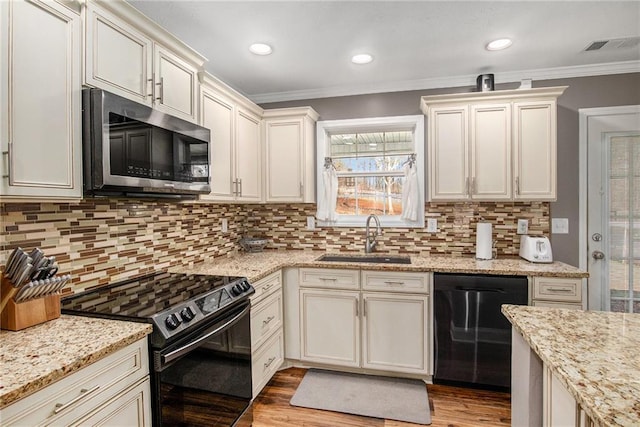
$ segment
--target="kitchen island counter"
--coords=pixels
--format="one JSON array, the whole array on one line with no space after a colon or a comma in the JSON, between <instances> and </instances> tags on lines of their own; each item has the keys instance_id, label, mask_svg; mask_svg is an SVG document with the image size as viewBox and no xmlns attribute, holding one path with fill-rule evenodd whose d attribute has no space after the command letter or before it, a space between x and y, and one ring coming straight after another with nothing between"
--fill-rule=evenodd
<instances>
[{"instance_id":1,"label":"kitchen island counter","mask_svg":"<svg viewBox=\"0 0 640 427\"><path fill-rule=\"evenodd\" d=\"M323 255L339 255L364 256L364 254L338 253L327 253L319 251L290 251L267 250L259 253L242 253L227 257L221 257L190 267L176 267L171 270L189 273L240 276L246 276L251 281L256 281L282 268L288 267L331 268L418 272L431 272L476 274L521 275L543 277L586 278L588 273L575 267L559 262L541 264L531 263L520 258L504 258L482 261L472 257L430 256L411 255L411 264L368 263L360 262L338 262L318 261ZM395 254L373 253L368 255L379 256L387 255L399 256Z\"/></svg>"},{"instance_id":2,"label":"kitchen island counter","mask_svg":"<svg viewBox=\"0 0 640 427\"><path fill-rule=\"evenodd\" d=\"M142 339L152 331L152 326L148 324L66 315L62 314L60 318L16 332L4 330L0 332L0 409L53 383L85 367L130 344Z\"/></svg>"},{"instance_id":3,"label":"kitchen island counter","mask_svg":"<svg viewBox=\"0 0 640 427\"><path fill-rule=\"evenodd\" d=\"M595 424L602 426L640 426L640 352L640 314L635 314L556 309L526 306L504 305L502 311L517 332L531 349L551 371Z\"/></svg>"}]
</instances>

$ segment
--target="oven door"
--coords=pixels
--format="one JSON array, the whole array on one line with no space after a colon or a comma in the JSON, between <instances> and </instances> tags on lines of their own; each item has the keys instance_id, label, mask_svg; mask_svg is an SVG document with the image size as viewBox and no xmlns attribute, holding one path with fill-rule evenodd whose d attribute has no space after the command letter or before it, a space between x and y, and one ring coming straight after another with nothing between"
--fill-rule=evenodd
<instances>
[{"instance_id":1,"label":"oven door","mask_svg":"<svg viewBox=\"0 0 640 427\"><path fill-rule=\"evenodd\" d=\"M204 426L213 427L234 425L249 407L252 395L250 315L250 303L248 302L227 312L224 316L213 321L207 326L167 347L153 352L154 366L153 378L154 398L154 426ZM244 414L243 421L250 414Z\"/></svg>"}]
</instances>

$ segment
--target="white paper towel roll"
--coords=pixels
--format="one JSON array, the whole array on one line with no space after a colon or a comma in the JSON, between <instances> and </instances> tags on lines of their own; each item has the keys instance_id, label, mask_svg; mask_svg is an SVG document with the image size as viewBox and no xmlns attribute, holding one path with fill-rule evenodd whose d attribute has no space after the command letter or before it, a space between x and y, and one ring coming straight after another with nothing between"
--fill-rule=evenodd
<instances>
[{"instance_id":1,"label":"white paper towel roll","mask_svg":"<svg viewBox=\"0 0 640 427\"><path fill-rule=\"evenodd\" d=\"M487 260L492 259L492 227L491 223L487 223L480 222L477 223L476 240L476 259Z\"/></svg>"}]
</instances>

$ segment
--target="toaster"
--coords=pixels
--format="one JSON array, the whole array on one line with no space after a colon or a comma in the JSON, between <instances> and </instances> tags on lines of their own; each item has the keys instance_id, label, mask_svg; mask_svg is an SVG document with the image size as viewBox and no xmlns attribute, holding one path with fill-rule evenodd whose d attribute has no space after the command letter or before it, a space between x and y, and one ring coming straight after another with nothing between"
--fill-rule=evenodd
<instances>
[{"instance_id":1,"label":"toaster","mask_svg":"<svg viewBox=\"0 0 640 427\"><path fill-rule=\"evenodd\" d=\"M539 237L530 236L526 235L522 235L520 241L519 256L529 261L535 263L549 263L553 262L552 251L549 239L543 236Z\"/></svg>"}]
</instances>

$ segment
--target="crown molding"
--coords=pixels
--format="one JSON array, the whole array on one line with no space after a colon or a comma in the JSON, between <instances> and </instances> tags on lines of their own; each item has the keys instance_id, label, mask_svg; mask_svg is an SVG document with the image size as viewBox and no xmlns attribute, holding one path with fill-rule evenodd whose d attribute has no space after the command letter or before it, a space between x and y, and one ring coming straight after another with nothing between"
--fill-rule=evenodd
<instances>
[{"instance_id":1,"label":"crown molding","mask_svg":"<svg viewBox=\"0 0 640 427\"><path fill-rule=\"evenodd\" d=\"M393 92L468 86L475 86L477 75L465 75L463 76L455 76L383 83L373 83L364 85L335 87L293 91L267 93L247 95L253 102L260 104L274 102L323 98ZM619 62L539 69L526 70L495 73L495 83L503 83L518 82L524 79L541 80L619 74L640 72L640 61L625 61Z\"/></svg>"}]
</instances>

